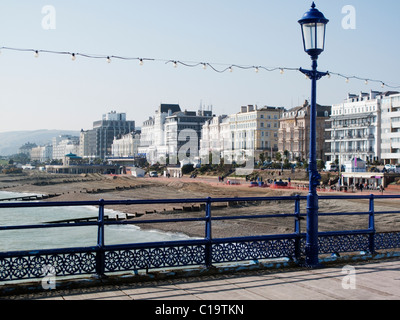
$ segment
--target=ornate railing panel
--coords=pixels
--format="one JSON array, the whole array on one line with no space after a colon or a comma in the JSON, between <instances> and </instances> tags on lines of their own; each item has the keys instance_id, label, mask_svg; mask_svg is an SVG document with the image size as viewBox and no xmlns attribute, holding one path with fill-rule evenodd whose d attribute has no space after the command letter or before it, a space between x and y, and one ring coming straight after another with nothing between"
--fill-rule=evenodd
<instances>
[{"instance_id":1,"label":"ornate railing panel","mask_svg":"<svg viewBox=\"0 0 400 320\"><path fill-rule=\"evenodd\" d=\"M286 257L294 259L296 258L296 242L293 235L285 235L285 238L275 237L265 237L265 239L260 239L258 238L241 241L240 239L227 241L220 239L217 244L213 244L212 251L213 263L234 262L254 260L272 259Z\"/></svg>"},{"instance_id":2,"label":"ornate railing panel","mask_svg":"<svg viewBox=\"0 0 400 320\"><path fill-rule=\"evenodd\" d=\"M391 249L400 248L400 232L385 232L383 233L379 233L375 234L374 241L374 245L375 250Z\"/></svg>"},{"instance_id":3,"label":"ornate railing panel","mask_svg":"<svg viewBox=\"0 0 400 320\"><path fill-rule=\"evenodd\" d=\"M43 254L27 253L29 252L12 255L3 256L0 260L0 281L29 279L36 278L41 278L50 274L60 276L73 276L87 274L92 274L96 273L96 254L93 252L75 252L72 249L70 252L62 253Z\"/></svg>"},{"instance_id":4,"label":"ornate railing panel","mask_svg":"<svg viewBox=\"0 0 400 320\"><path fill-rule=\"evenodd\" d=\"M179 267L194 265L205 265L205 249L204 245L191 245L182 243L184 244L174 246L127 249L112 250L105 253L105 272L125 271L166 268Z\"/></svg>"},{"instance_id":5,"label":"ornate railing panel","mask_svg":"<svg viewBox=\"0 0 400 320\"><path fill-rule=\"evenodd\" d=\"M363 234L351 234L337 235L331 234L333 235L320 235L318 244L319 244L319 254L339 253L346 252L369 251L369 235Z\"/></svg>"}]
</instances>

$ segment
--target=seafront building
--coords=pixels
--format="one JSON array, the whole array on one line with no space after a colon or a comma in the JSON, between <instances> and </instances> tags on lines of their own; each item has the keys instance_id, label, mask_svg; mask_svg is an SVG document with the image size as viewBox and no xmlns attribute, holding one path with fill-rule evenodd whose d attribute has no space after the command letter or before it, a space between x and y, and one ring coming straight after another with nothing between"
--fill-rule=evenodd
<instances>
[{"instance_id":1,"label":"seafront building","mask_svg":"<svg viewBox=\"0 0 400 320\"><path fill-rule=\"evenodd\" d=\"M370 91L369 93L349 94L343 103L332 105L332 115L328 122L332 123L327 131L330 136L329 142L332 149L327 154L328 160L334 162L343 163L358 158L370 163L383 161L386 163L398 163L400 152L400 135L396 123L399 118L400 99L397 92L384 92Z\"/></svg>"},{"instance_id":2,"label":"seafront building","mask_svg":"<svg viewBox=\"0 0 400 320\"><path fill-rule=\"evenodd\" d=\"M223 156L223 153L229 143L230 132L225 128L229 128L229 117L226 115L222 115L218 116L215 116L211 119L206 121L202 128L200 142L200 148L199 155L202 160L202 163L219 164L220 160ZM210 161L210 155L212 156Z\"/></svg>"},{"instance_id":3,"label":"seafront building","mask_svg":"<svg viewBox=\"0 0 400 320\"><path fill-rule=\"evenodd\" d=\"M141 131L140 145L138 149L139 155L145 157L149 163L157 163L155 162L166 163L167 161L177 164L180 159L176 158L178 154L187 143L191 146L188 149L192 156L198 154L202 125L208 120L212 118L212 111L208 110L199 110L197 113L193 111L182 111L179 105L175 104L161 104L153 116L144 122Z\"/></svg>"},{"instance_id":4,"label":"seafront building","mask_svg":"<svg viewBox=\"0 0 400 320\"><path fill-rule=\"evenodd\" d=\"M278 136L278 148L281 155L287 154L289 161L301 160L305 160L309 158L310 136L310 110L311 106L306 99L303 105L286 111L282 114ZM316 119L317 141L316 149L317 159L325 160L326 152L329 151L330 147L326 142L326 131L330 124L330 123L325 120L328 120L331 114L331 106L325 106L317 105L317 117Z\"/></svg>"},{"instance_id":5,"label":"seafront building","mask_svg":"<svg viewBox=\"0 0 400 320\"><path fill-rule=\"evenodd\" d=\"M149 119L143 122L141 129L140 146L139 144L138 151L139 155L143 156L151 163L159 161L159 159L166 159L167 149L165 142L165 123L166 117L171 115L176 112L180 112L181 110L180 106L176 104L161 104L155 112L154 116L149 117Z\"/></svg>"},{"instance_id":6,"label":"seafront building","mask_svg":"<svg viewBox=\"0 0 400 320\"><path fill-rule=\"evenodd\" d=\"M51 145L44 145L46 146L41 146L35 147L31 149L31 161L34 162L36 161L40 163L44 163L48 161L52 160L53 150L53 146Z\"/></svg>"},{"instance_id":7,"label":"seafront building","mask_svg":"<svg viewBox=\"0 0 400 320\"><path fill-rule=\"evenodd\" d=\"M279 123L279 119L284 111L283 107L273 107L267 106L260 108L252 104L247 106L242 106L239 113L223 116L214 117L206 122L203 126L202 131L201 148L200 152L202 159L206 159L209 154L213 155L215 160L216 153L227 161L245 161L251 158L259 159L261 154L273 157L277 150Z\"/></svg>"},{"instance_id":8,"label":"seafront building","mask_svg":"<svg viewBox=\"0 0 400 320\"><path fill-rule=\"evenodd\" d=\"M140 142L140 131L135 131L128 134L120 136L115 137L112 146L112 150L111 155L106 157L107 162L110 164L117 164L121 166L122 172L126 172L126 167L131 167L137 164L142 162L142 160L138 153L138 149Z\"/></svg>"},{"instance_id":9,"label":"seafront building","mask_svg":"<svg viewBox=\"0 0 400 320\"><path fill-rule=\"evenodd\" d=\"M93 129L85 131L81 130L80 141L80 147L77 153L83 158L87 158L96 159L94 158L104 159L112 153L112 145L115 137L127 134L135 131L135 121L127 120L126 113L117 113L116 111L112 111L103 115L102 120L95 121L93 124Z\"/></svg>"},{"instance_id":10,"label":"seafront building","mask_svg":"<svg viewBox=\"0 0 400 320\"><path fill-rule=\"evenodd\" d=\"M397 92L389 92L382 95L381 100L381 159L385 164L391 164L396 165L400 164L400 94Z\"/></svg>"},{"instance_id":11,"label":"seafront building","mask_svg":"<svg viewBox=\"0 0 400 320\"><path fill-rule=\"evenodd\" d=\"M112 147L111 157L116 158L133 158L138 156L138 148L140 144L140 132L135 131L133 132L115 137L113 142Z\"/></svg>"},{"instance_id":12,"label":"seafront building","mask_svg":"<svg viewBox=\"0 0 400 320\"><path fill-rule=\"evenodd\" d=\"M331 146L331 150L327 155L329 161L336 161L341 164L352 159L359 158L367 162L379 161L380 157L381 146L380 141L381 134L380 127L380 92L371 91L371 93L349 94L343 103L332 105L332 117L327 121L332 124L328 130L330 137L329 142Z\"/></svg>"},{"instance_id":13,"label":"seafront building","mask_svg":"<svg viewBox=\"0 0 400 320\"><path fill-rule=\"evenodd\" d=\"M185 111L176 112L166 118L165 125L165 141L167 148L167 153L171 161L174 157L180 161L181 161L187 158L187 161L192 162L196 161L199 157L201 133L204 123L212 118L212 111L206 110L190 111L185 110Z\"/></svg>"},{"instance_id":14,"label":"seafront building","mask_svg":"<svg viewBox=\"0 0 400 320\"><path fill-rule=\"evenodd\" d=\"M66 154L71 154L69 153L77 154L79 151L79 137L75 136L67 135L62 135L60 136L54 137L52 140L52 160L58 160L60 161L64 159Z\"/></svg>"}]
</instances>

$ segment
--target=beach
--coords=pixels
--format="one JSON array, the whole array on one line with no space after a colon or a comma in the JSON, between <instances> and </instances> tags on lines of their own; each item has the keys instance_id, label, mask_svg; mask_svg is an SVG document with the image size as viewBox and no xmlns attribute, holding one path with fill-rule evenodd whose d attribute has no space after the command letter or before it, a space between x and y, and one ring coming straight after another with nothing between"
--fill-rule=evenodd
<instances>
[{"instance_id":1,"label":"beach","mask_svg":"<svg viewBox=\"0 0 400 320\"><path fill-rule=\"evenodd\" d=\"M218 177L200 177L193 179L185 176L181 178L136 178L132 176L124 175L117 176L96 174L90 175L59 175L33 172L28 174L12 176L8 175L0 175L0 190L9 192L30 193L53 196L42 201L66 201L119 200L180 199L228 198L245 197L258 197L307 195L307 190L297 188L289 189L276 189L256 187L250 187L250 183L242 179L232 180L237 184L231 185L218 181ZM294 217L282 218L227 220L213 221L212 230L214 238L290 233L294 232ZM119 212L119 220L128 218L135 221L161 219L205 217L205 211L196 203L191 204L168 204L118 205L109 208ZM294 201L280 201L243 202L227 202L216 205L212 209L212 216L216 217L249 215L294 213ZM363 216L327 216L319 217L319 231L351 230L368 228L368 215ZM205 231L204 220L193 222L174 222L143 224L137 224L144 229L155 229L163 231L182 233L195 237L204 237ZM324 200L319 202L319 212L369 212L369 200L346 200ZM378 232L400 230L400 215L392 213L376 216L376 228ZM391 211L398 210L400 201L391 199L375 200L375 211ZM306 204L303 200L301 206L301 212L306 214ZM305 233L306 221L301 220L301 230ZM338 192L328 192L327 195L342 194ZM365 191L361 194L367 195L372 192Z\"/></svg>"}]
</instances>

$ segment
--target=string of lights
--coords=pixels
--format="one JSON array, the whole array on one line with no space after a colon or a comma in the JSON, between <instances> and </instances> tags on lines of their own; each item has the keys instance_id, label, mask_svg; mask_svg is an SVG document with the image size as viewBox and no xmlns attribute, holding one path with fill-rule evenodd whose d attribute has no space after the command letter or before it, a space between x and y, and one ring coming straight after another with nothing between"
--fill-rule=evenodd
<instances>
[{"instance_id":1,"label":"string of lights","mask_svg":"<svg viewBox=\"0 0 400 320\"><path fill-rule=\"evenodd\" d=\"M279 71L281 75L286 71L296 71L300 72L301 68L281 67L268 67L256 65L251 66L232 64L211 63L205 62L191 62L176 60L159 59L140 57L128 57L112 55L102 55L81 53L65 51L42 50L5 47L0 47L0 51L4 50L24 52L32 52L37 59L41 53L63 55L70 56L72 61L76 61L77 57L82 57L92 59L97 59L106 60L109 64L114 59L119 60L134 61L138 61L140 65L143 65L145 61L162 62L166 64L171 64L176 68L180 65L187 67L194 68L201 66L204 69L210 69L218 73L232 72L236 69L249 70L253 70L257 73L263 70L269 72ZM349 83L351 79L362 81L367 85L371 82L380 84L382 88L399 89L400 85L393 85L381 80L372 79L355 76L349 76L339 73L327 71L328 77L335 76L345 79L346 83Z\"/></svg>"}]
</instances>

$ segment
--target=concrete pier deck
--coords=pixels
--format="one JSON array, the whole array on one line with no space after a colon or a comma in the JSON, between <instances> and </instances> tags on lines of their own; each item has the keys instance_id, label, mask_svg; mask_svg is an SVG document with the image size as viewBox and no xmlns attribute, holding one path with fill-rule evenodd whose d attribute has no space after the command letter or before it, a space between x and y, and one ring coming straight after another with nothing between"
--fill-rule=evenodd
<instances>
[{"instance_id":1,"label":"concrete pier deck","mask_svg":"<svg viewBox=\"0 0 400 320\"><path fill-rule=\"evenodd\" d=\"M337 265L314 269L299 269L269 270L247 271L242 273L226 274L198 277L181 278L138 283L111 285L107 286L81 289L59 291L55 290L45 293L6 298L10 299L39 300L152 300L158 301L177 300L181 301L186 300L240 301L261 300L400 300L400 257L379 261L359 262L343 265Z\"/></svg>"}]
</instances>

